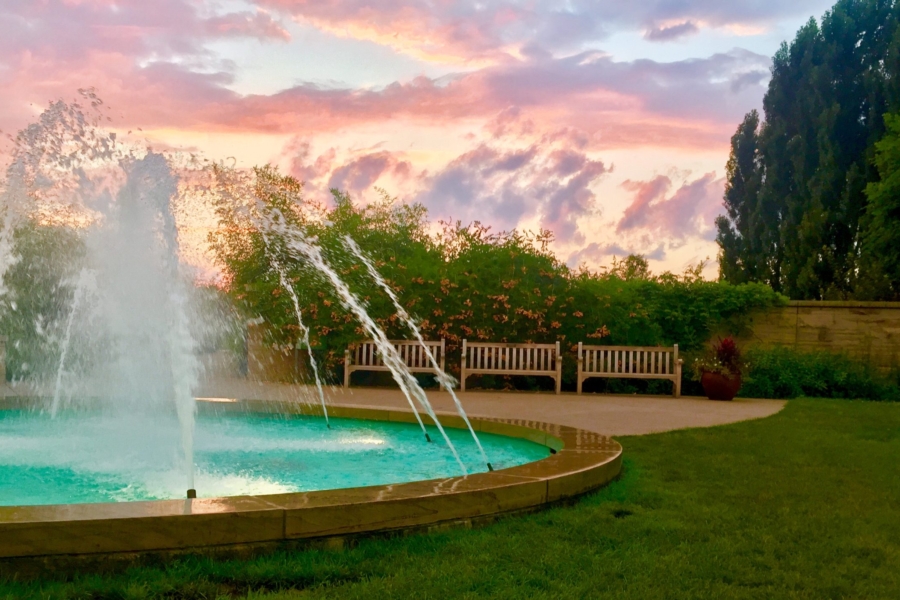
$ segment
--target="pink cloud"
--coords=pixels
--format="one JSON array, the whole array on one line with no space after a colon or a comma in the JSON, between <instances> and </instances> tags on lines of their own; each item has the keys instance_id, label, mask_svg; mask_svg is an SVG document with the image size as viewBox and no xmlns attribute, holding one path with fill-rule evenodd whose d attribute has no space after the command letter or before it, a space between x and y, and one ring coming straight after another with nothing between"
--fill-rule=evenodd
<instances>
[{"instance_id":1,"label":"pink cloud","mask_svg":"<svg viewBox=\"0 0 900 600\"><path fill-rule=\"evenodd\" d=\"M592 159L578 150L547 147L539 143L524 147L505 148L483 143L451 161L446 167L424 179L422 188L415 199L427 206L434 217L460 219L464 221L480 220L507 229L521 226L523 222L536 218L542 227L554 231L558 238L579 242L584 240L584 232L579 230L578 220L597 211L596 196L590 187L609 170L602 161Z\"/></svg>"},{"instance_id":2,"label":"pink cloud","mask_svg":"<svg viewBox=\"0 0 900 600\"><path fill-rule=\"evenodd\" d=\"M667 254L664 244L660 244L648 251L625 247L617 243L603 243L593 242L570 254L566 260L566 264L571 268L575 268L581 265L602 265L609 264L612 258L622 259L632 254L641 255L650 260L659 261L666 260Z\"/></svg>"},{"instance_id":3,"label":"pink cloud","mask_svg":"<svg viewBox=\"0 0 900 600\"><path fill-rule=\"evenodd\" d=\"M623 188L633 193L633 200L616 226L617 233L633 232L637 231L675 239L682 239L692 236L704 236L708 238L712 235L715 217L722 212L722 199L724 191L724 179L711 172L691 182L684 182L671 196L667 196L672 186L672 180L666 176L658 176L648 181L626 181L621 184Z\"/></svg>"},{"instance_id":4,"label":"pink cloud","mask_svg":"<svg viewBox=\"0 0 900 600\"><path fill-rule=\"evenodd\" d=\"M674 25L653 27L645 31L644 38L650 41L664 42L678 39L699 32L699 27L692 21L688 20Z\"/></svg>"},{"instance_id":5,"label":"pink cloud","mask_svg":"<svg viewBox=\"0 0 900 600\"><path fill-rule=\"evenodd\" d=\"M155 0L151 2L136 0L82 2L11 0L0 5L0 55L5 59L25 52L53 60L61 64L76 64L90 53L114 53L141 59L164 60L177 56L204 55L203 41L221 37L242 36L280 40L286 39L287 33L267 12L261 11L215 14L207 14L207 7L190 0Z\"/></svg>"},{"instance_id":6,"label":"pink cloud","mask_svg":"<svg viewBox=\"0 0 900 600\"><path fill-rule=\"evenodd\" d=\"M208 19L205 23L205 29L213 35L218 36L252 37L261 40L276 40L289 41L291 37L287 30L267 13L262 11L258 11L254 13L246 12L229 14Z\"/></svg>"},{"instance_id":7,"label":"pink cloud","mask_svg":"<svg viewBox=\"0 0 900 600\"><path fill-rule=\"evenodd\" d=\"M488 3L471 0L451 2L435 2L428 0L402 0L381 4L376 8L366 0L256 0L259 5L290 14L296 19L333 33L369 40L421 58L445 62L481 62L502 63L517 56L577 51L589 42L606 39L613 31L645 31L650 39L663 41L677 38L702 27L745 26L766 26L783 17L802 17L820 13L829 6L818 0L799 0L788 3L772 0L753 2L721 2L717 0L622 2L615 0L576 0L564 3L505 0Z\"/></svg>"},{"instance_id":8,"label":"pink cloud","mask_svg":"<svg viewBox=\"0 0 900 600\"><path fill-rule=\"evenodd\" d=\"M363 198L375 187L385 187L403 199L424 203L433 219L459 219L465 222L478 220L505 229L540 226L551 230L562 240L579 242L585 240L585 233L579 229L581 219L599 213L598 200L593 188L609 170L603 162L591 157L583 148L584 138L578 131L562 130L534 136L529 140L515 134L486 141L475 140L472 147L431 172L417 170L404 153L378 149L370 149L339 161L333 148L316 156L307 142L295 140L285 150L285 156L291 157L291 173L305 181L307 192L325 201L329 187L349 192L355 197Z\"/></svg>"},{"instance_id":9,"label":"pink cloud","mask_svg":"<svg viewBox=\"0 0 900 600\"><path fill-rule=\"evenodd\" d=\"M236 101L239 97L224 88L234 79L226 64L219 61L204 48L205 41L239 36L282 41L287 35L274 18L262 11L215 14L209 12L207 6L188 0L66 2L58 0L35 2L28 0L11 0L0 5L0 84L5 90L4 101L0 106L0 129L14 129L22 126L34 116L34 105L41 108L54 99L70 99L78 88L94 87L114 110L109 115L119 125L129 127L179 127L194 122L196 113Z\"/></svg>"},{"instance_id":10,"label":"pink cloud","mask_svg":"<svg viewBox=\"0 0 900 600\"><path fill-rule=\"evenodd\" d=\"M381 152L370 153L354 159L331 172L328 183L328 188L334 188L357 194L364 191L368 191L382 176L389 173L402 178L409 177L413 166L408 161L400 159L389 151L379 151Z\"/></svg>"},{"instance_id":11,"label":"pink cloud","mask_svg":"<svg viewBox=\"0 0 900 600\"><path fill-rule=\"evenodd\" d=\"M335 148L331 148L311 161L311 145L308 141L294 138L282 152L284 156L290 157L290 166L289 173L301 181L310 182L326 177L334 167L336 152Z\"/></svg>"},{"instance_id":12,"label":"pink cloud","mask_svg":"<svg viewBox=\"0 0 900 600\"><path fill-rule=\"evenodd\" d=\"M0 83L7 92L0 110L0 128L11 129L24 125L34 112L29 104L45 105L48 101L71 96L77 88L92 86L115 109L110 115L120 127L164 128L313 135L397 118L432 125L479 118L493 121L493 135L508 136L514 126L520 135L574 128L582 132L594 148L638 146L722 147L745 110L758 103L770 59L739 50L706 58L662 64L650 61L616 62L601 53L589 52L557 59L541 54L442 80L423 77L377 89L328 89L305 83L272 95L241 96L227 89L234 79L231 66L208 53L203 42L223 37L247 36L280 41L288 36L275 17L265 12L243 12L215 15L190 0L160 0L156 3L124 2L63 3L58 0L38 3L15 0L0 9ZM449 25L461 42L485 33L469 25L484 12L462 4ZM376 11L353 3L342 7L379 22L393 15L419 15L423 6L412 4ZM512 4L504 10L489 10L491 20L503 31L529 10ZM339 13L338 7L327 3L291 4L288 8ZM447 16L439 11L432 18L439 24Z\"/></svg>"}]
</instances>

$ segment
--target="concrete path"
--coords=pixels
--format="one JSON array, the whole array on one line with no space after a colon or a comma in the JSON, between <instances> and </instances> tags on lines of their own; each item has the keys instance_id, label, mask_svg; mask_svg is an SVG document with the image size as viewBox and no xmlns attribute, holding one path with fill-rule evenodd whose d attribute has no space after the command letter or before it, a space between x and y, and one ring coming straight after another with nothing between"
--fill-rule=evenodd
<instances>
[{"instance_id":1,"label":"concrete path","mask_svg":"<svg viewBox=\"0 0 900 600\"><path fill-rule=\"evenodd\" d=\"M705 427L770 416L783 408L786 401L746 399L722 402L693 397L674 398L670 396L622 396L564 393L560 395L542 393L469 391L458 395L466 411L473 416L516 418L548 422L588 429L606 435L637 435L693 427ZM295 400L299 398L309 402L319 402L312 387L258 382L235 379L205 383L198 396L276 400ZM354 388L348 389L326 387L327 402L334 404L409 409L408 402L399 390L379 388ZM428 392L429 400L438 412L456 412L448 392Z\"/></svg>"}]
</instances>

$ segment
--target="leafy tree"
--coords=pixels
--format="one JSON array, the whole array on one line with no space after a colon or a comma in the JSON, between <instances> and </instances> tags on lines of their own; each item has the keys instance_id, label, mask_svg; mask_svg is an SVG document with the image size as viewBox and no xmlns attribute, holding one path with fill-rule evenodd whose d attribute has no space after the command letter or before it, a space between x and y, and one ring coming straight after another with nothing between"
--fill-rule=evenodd
<instances>
[{"instance_id":1,"label":"leafy tree","mask_svg":"<svg viewBox=\"0 0 900 600\"><path fill-rule=\"evenodd\" d=\"M27 219L13 231L13 253L15 261L3 276L4 291L0 299L0 333L7 336L7 377L15 379L44 377L55 373L58 359L58 346L74 290L74 279L85 253L84 243L76 229L62 225L47 225Z\"/></svg>"},{"instance_id":2,"label":"leafy tree","mask_svg":"<svg viewBox=\"0 0 900 600\"><path fill-rule=\"evenodd\" d=\"M444 338L448 345L448 368L458 374L458 349L463 339L520 342L562 342L564 350L572 353L578 342L644 345L679 343L684 350L698 348L723 321L780 301L769 287L758 284L736 286L705 281L699 276L702 264L680 276L669 273L653 276L644 257L632 255L599 273L583 270L572 272L550 252L551 232L495 232L480 223L445 222L440 233L430 234L426 211L421 205L406 205L383 193L381 200L361 207L344 194L334 189L332 208L309 207L298 182L269 168L255 170L251 181L242 182L242 194L226 195L219 208L221 225L210 239L225 275L224 286L247 319L263 318L271 345L295 348L300 334L292 297L296 297L317 358L333 374L339 368L345 348L368 337L354 316L343 308L331 285L301 256L290 253L276 231L261 232L248 212L288 212L295 228L320 245L328 262L366 306L367 312L390 338L406 338L410 335L391 302L345 245L345 235L355 239L428 339ZM564 377L574 378L574 361L566 361Z\"/></svg>"},{"instance_id":3,"label":"leafy tree","mask_svg":"<svg viewBox=\"0 0 900 600\"><path fill-rule=\"evenodd\" d=\"M866 185L879 177L872 165L875 143L884 134L883 114L899 99L897 94L900 2L883 0L840 0L818 23L812 18L798 33L790 45L784 43L773 58L772 75L763 103L766 121L758 127L755 161L752 157L754 118L749 113L733 138L725 203L729 213L719 221L720 275L726 282L763 281L793 298L808 299L846 298L855 295L860 266L859 258L861 219L867 203Z\"/></svg>"},{"instance_id":4,"label":"leafy tree","mask_svg":"<svg viewBox=\"0 0 900 600\"><path fill-rule=\"evenodd\" d=\"M614 256L612 265L609 270L609 274L624 280L647 280L652 278L652 276L647 259L641 255L631 254L619 262Z\"/></svg>"},{"instance_id":5,"label":"leafy tree","mask_svg":"<svg viewBox=\"0 0 900 600\"><path fill-rule=\"evenodd\" d=\"M728 215L717 217L717 241L721 249L719 260L721 278L734 283L742 283L748 281L761 281L772 283L764 267L769 248L763 248L759 224L762 216L758 212L758 193L760 182L760 174L758 150L759 117L755 109L747 114L731 140L731 152L726 168L726 184L724 202Z\"/></svg>"},{"instance_id":6,"label":"leafy tree","mask_svg":"<svg viewBox=\"0 0 900 600\"><path fill-rule=\"evenodd\" d=\"M900 114L884 116L888 132L876 145L875 163L881 180L869 183L865 191L869 200L864 219L866 225L862 241L862 261L864 274L861 278L861 295L880 299L900 300Z\"/></svg>"}]
</instances>

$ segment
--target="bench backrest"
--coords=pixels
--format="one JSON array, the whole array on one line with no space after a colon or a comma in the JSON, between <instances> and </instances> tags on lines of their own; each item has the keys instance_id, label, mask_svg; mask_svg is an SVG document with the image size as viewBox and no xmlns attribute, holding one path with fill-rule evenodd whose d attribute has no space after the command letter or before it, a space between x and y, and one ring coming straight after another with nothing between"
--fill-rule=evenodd
<instances>
[{"instance_id":1,"label":"bench backrest","mask_svg":"<svg viewBox=\"0 0 900 600\"><path fill-rule=\"evenodd\" d=\"M462 352L462 358L464 366L467 370L491 370L520 371L524 373L533 373L540 372L555 373L557 369L557 363L560 359L559 343L551 344L524 344L480 342L469 342L463 339Z\"/></svg>"},{"instance_id":2,"label":"bench backrest","mask_svg":"<svg viewBox=\"0 0 900 600\"><path fill-rule=\"evenodd\" d=\"M579 361L584 372L606 374L610 373L675 375L678 358L678 348L677 344L672 347L599 346L590 346L579 343L578 352Z\"/></svg>"},{"instance_id":3,"label":"bench backrest","mask_svg":"<svg viewBox=\"0 0 900 600\"><path fill-rule=\"evenodd\" d=\"M408 340L389 340L403 361L410 369L432 369L433 366L425 350L420 342ZM385 367L384 362L375 342L371 339L359 343L355 349L351 351L353 366L366 367ZM425 345L429 348L438 365L443 365L445 346L444 339L438 341L425 341Z\"/></svg>"}]
</instances>

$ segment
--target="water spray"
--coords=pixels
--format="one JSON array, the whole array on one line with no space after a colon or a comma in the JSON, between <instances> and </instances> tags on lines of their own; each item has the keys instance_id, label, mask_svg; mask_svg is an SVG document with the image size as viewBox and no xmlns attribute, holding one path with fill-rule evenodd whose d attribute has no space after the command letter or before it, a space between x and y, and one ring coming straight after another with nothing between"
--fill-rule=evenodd
<instances>
[{"instance_id":1,"label":"water spray","mask_svg":"<svg viewBox=\"0 0 900 600\"><path fill-rule=\"evenodd\" d=\"M278 273L280 284L288 293L291 298L298 324L301 334L301 338L308 351L311 368L312 367L317 390L320 400L326 424L327 429L331 430L325 398L318 370L317 362L314 358L310 342L309 334L309 330L304 324L298 298L296 292L287 280L284 269L274 256L269 238L266 233L261 232L266 249L266 253L272 266Z\"/></svg>"},{"instance_id":2,"label":"water spray","mask_svg":"<svg viewBox=\"0 0 900 600\"><path fill-rule=\"evenodd\" d=\"M74 319L83 298L88 278L88 273L87 269L82 269L77 280L63 339L62 344L60 358L56 376L54 394L50 410L51 417L56 417L59 408L62 392L62 381L66 359L69 350Z\"/></svg>"},{"instance_id":3,"label":"water spray","mask_svg":"<svg viewBox=\"0 0 900 600\"><path fill-rule=\"evenodd\" d=\"M423 431L429 439L421 418L415 410L410 394L414 395L416 400L432 420L444 439L465 476L469 473L433 410L424 392L410 373L394 347L383 332L366 312L361 302L332 268L326 263L319 247L310 243L297 231L288 229L281 213L277 209L272 212L270 226L283 236L289 248L309 260L332 284L338 293L343 306L355 314L365 329L372 337L378 347L383 359L409 402Z\"/></svg>"},{"instance_id":4,"label":"water spray","mask_svg":"<svg viewBox=\"0 0 900 600\"><path fill-rule=\"evenodd\" d=\"M453 389L455 380L442 370L431 350L427 345L415 321L404 308L393 290L379 273L370 259L364 254L355 241L349 235L345 235L344 240L353 253L366 267L370 275L391 299L399 316L410 329L423 349L436 372L438 381L450 394L455 404L458 413L466 424L472 437L476 444L489 471L494 470L458 398Z\"/></svg>"}]
</instances>

